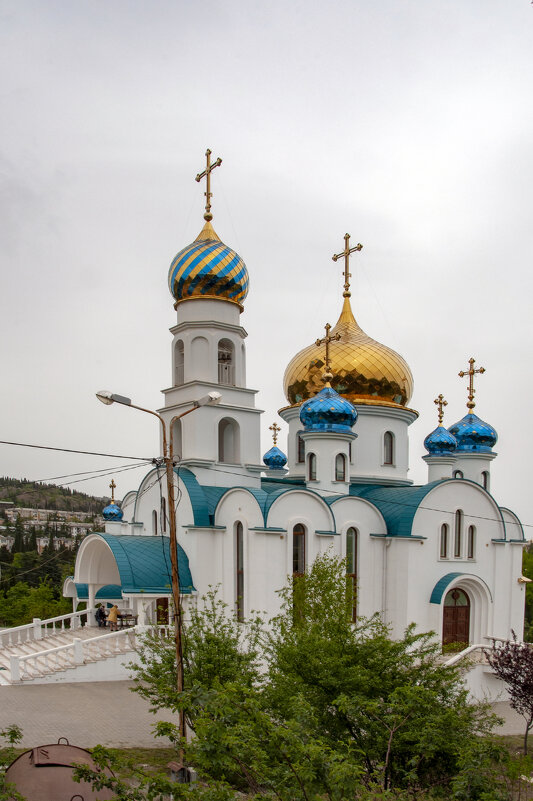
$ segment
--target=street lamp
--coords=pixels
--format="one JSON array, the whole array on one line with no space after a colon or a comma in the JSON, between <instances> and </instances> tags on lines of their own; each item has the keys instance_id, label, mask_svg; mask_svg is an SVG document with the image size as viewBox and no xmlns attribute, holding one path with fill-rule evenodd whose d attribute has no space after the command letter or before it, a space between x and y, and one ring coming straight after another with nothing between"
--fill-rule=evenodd
<instances>
[{"instance_id":1,"label":"street lamp","mask_svg":"<svg viewBox=\"0 0 533 801\"><path fill-rule=\"evenodd\" d=\"M176 678L177 692L182 694L184 687L183 652L182 647L182 615L178 567L177 535L173 469L174 465L173 442L173 423L203 406L219 404L221 399L221 394L215 391L211 392L197 400L191 401L191 408L173 417L170 421L167 438L167 425L162 417L156 412L133 404L130 398L103 390L96 393L97 398L106 405L117 403L148 413L158 418L162 426L163 449L163 459L165 464L169 513L170 545L172 588L173 601L176 615L175 624ZM179 708L179 728L180 736L185 742L186 734L186 728L184 710ZM180 746L180 755L184 754Z\"/></svg>"}]
</instances>

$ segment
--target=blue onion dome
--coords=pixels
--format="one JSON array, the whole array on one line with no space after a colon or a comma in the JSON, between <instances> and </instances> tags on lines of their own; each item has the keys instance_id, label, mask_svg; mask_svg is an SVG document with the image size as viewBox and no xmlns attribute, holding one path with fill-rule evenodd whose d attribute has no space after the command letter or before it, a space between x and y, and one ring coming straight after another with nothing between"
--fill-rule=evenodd
<instances>
[{"instance_id":1,"label":"blue onion dome","mask_svg":"<svg viewBox=\"0 0 533 801\"><path fill-rule=\"evenodd\" d=\"M343 433L350 432L357 419L357 412L352 403L337 393L331 386L328 385L308 401L303 403L300 410L300 420L307 431L318 431Z\"/></svg>"},{"instance_id":2,"label":"blue onion dome","mask_svg":"<svg viewBox=\"0 0 533 801\"><path fill-rule=\"evenodd\" d=\"M176 255L171 264L168 278L170 291L176 301L175 307L181 302L193 298L212 298L226 300L236 303L242 308L242 304L248 292L249 278L245 263L237 253L222 242L216 233L210 221L206 221L205 225L195 241L183 249Z\"/></svg>"},{"instance_id":3,"label":"blue onion dome","mask_svg":"<svg viewBox=\"0 0 533 801\"><path fill-rule=\"evenodd\" d=\"M426 437L424 441L424 446L431 456L448 456L453 455L457 447L457 439L442 425L440 425Z\"/></svg>"},{"instance_id":4,"label":"blue onion dome","mask_svg":"<svg viewBox=\"0 0 533 801\"><path fill-rule=\"evenodd\" d=\"M457 439L457 452L482 452L489 453L497 441L497 434L494 428L482 420L476 414L469 412L460 421L449 427L448 431Z\"/></svg>"},{"instance_id":5,"label":"blue onion dome","mask_svg":"<svg viewBox=\"0 0 533 801\"><path fill-rule=\"evenodd\" d=\"M265 453L263 457L263 461L269 469L280 469L284 467L287 463L287 457L277 446L273 446Z\"/></svg>"},{"instance_id":6,"label":"blue onion dome","mask_svg":"<svg viewBox=\"0 0 533 801\"><path fill-rule=\"evenodd\" d=\"M103 516L104 520L109 521L121 521L124 514L122 509L118 505L112 502L104 508L103 512Z\"/></svg>"}]
</instances>

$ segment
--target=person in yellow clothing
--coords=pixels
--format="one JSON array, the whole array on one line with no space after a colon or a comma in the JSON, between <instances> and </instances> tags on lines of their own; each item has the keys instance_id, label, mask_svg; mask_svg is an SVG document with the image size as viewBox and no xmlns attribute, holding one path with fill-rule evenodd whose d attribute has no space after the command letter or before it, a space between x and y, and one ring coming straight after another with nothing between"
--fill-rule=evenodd
<instances>
[{"instance_id":1,"label":"person in yellow clothing","mask_svg":"<svg viewBox=\"0 0 533 801\"><path fill-rule=\"evenodd\" d=\"M109 626L110 631L117 631L118 629L117 623L118 617L118 607L116 604L111 607L108 614L107 619Z\"/></svg>"}]
</instances>

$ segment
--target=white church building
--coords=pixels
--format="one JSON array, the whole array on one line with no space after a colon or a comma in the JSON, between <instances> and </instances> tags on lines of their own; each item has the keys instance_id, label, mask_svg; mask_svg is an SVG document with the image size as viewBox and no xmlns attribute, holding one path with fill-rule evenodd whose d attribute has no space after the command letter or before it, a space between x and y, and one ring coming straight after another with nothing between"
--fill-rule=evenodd
<instances>
[{"instance_id":1,"label":"white church building","mask_svg":"<svg viewBox=\"0 0 533 801\"><path fill-rule=\"evenodd\" d=\"M353 619L379 613L396 637L413 621L421 631L433 630L443 643L482 644L523 631L525 587L521 566L524 536L520 520L491 493L490 473L497 433L474 413L475 362L470 359L466 416L447 429L442 425L444 400L439 396L439 425L426 439L427 484L415 485L409 480L409 426L419 415L409 406L414 382L406 361L391 348L371 339L358 325L351 306L348 264L351 250L345 236L345 281L340 316L326 336L300 350L287 367L283 378L287 405L278 412L288 427L287 443L275 443L280 429L274 424L274 446L261 458L260 446L261 413L255 406L256 391L246 385L246 332L239 321L248 290L248 271L242 258L219 238L212 225L208 184L205 223L196 240L178 252L170 266L169 285L177 315L172 334L170 385L163 390L164 404L159 411L172 435L177 464L174 469L180 584L185 606L218 584L221 596L242 620L254 609L273 615L279 610L278 590L286 584L287 575L302 573L319 554L329 551L345 559L354 590ZM153 467L135 490L105 510L105 532L86 536L79 550L73 580L67 583L67 594L93 607L101 598L130 610L142 626L168 615L171 586L168 510L164 467ZM213 390L221 394L221 401L175 420L197 400Z\"/></svg>"}]
</instances>

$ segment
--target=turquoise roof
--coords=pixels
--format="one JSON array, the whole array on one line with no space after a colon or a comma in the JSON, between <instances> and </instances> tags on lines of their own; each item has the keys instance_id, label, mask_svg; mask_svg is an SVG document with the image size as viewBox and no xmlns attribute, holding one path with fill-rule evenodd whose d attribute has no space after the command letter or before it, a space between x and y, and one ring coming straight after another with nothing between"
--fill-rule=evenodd
<instances>
[{"instance_id":1,"label":"turquoise roof","mask_svg":"<svg viewBox=\"0 0 533 801\"><path fill-rule=\"evenodd\" d=\"M168 537L127 535L114 535L103 533L97 533L108 544L113 553L120 575L122 593L168 593L171 585L171 575L170 542ZM181 593L188 594L195 589L190 571L188 558L182 547L178 543L178 569Z\"/></svg>"},{"instance_id":2,"label":"turquoise roof","mask_svg":"<svg viewBox=\"0 0 533 801\"><path fill-rule=\"evenodd\" d=\"M108 599L117 600L122 599L122 591L120 585L108 584L110 585L105 585L96 592L96 600ZM88 592L88 583L75 583L78 600L88 600L89 595Z\"/></svg>"},{"instance_id":3,"label":"turquoise roof","mask_svg":"<svg viewBox=\"0 0 533 801\"><path fill-rule=\"evenodd\" d=\"M412 536L412 523L419 506L427 494L434 488L444 482L437 481L421 486L384 487L377 485L350 485L349 495L364 498L372 503L381 513L386 521L388 536L407 537Z\"/></svg>"}]
</instances>

